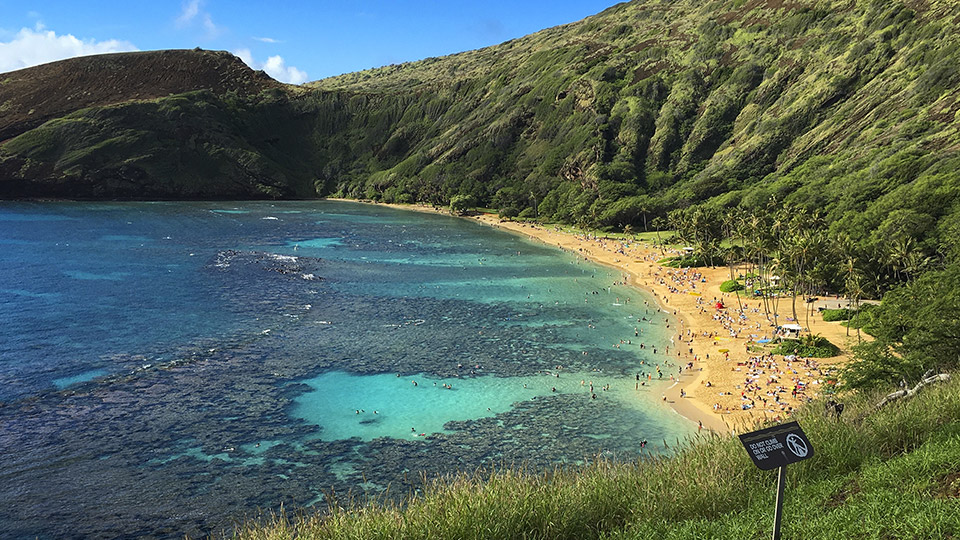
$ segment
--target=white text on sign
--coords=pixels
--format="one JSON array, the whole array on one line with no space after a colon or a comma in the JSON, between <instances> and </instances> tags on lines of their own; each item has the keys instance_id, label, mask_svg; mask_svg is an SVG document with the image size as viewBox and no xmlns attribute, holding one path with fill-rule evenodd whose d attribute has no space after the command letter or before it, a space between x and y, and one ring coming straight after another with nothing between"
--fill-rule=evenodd
<instances>
[{"instance_id":1,"label":"white text on sign","mask_svg":"<svg viewBox=\"0 0 960 540\"><path fill-rule=\"evenodd\" d=\"M756 457L758 459L766 459L769 452L783 448L783 445L774 437L766 440L750 443L750 449Z\"/></svg>"}]
</instances>

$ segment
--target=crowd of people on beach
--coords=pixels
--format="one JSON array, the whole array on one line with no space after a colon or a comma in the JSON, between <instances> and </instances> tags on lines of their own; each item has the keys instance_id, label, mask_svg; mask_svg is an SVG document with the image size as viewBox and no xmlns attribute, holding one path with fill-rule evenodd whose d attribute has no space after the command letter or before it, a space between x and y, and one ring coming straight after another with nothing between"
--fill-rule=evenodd
<instances>
[{"instance_id":1,"label":"crowd of people on beach","mask_svg":"<svg viewBox=\"0 0 960 540\"><path fill-rule=\"evenodd\" d=\"M807 396L807 390L810 385L823 385L830 375L825 372L815 360L788 355L779 360L771 352L762 355L752 356L745 362L737 362L736 367L731 367L732 371L743 372L744 378L740 388L741 410L749 410L759 406L764 412L773 415L775 420L790 415L794 408L786 399L787 395L796 403L811 401L813 397ZM717 403L713 408L719 412L720 407Z\"/></svg>"},{"instance_id":2,"label":"crowd of people on beach","mask_svg":"<svg viewBox=\"0 0 960 540\"><path fill-rule=\"evenodd\" d=\"M669 378L679 382L682 374L694 371L694 362L710 361L708 352L702 357L695 353L694 340L699 336L703 342L716 347L723 345L722 339L743 340L744 352L749 353L758 340L766 340L765 327L771 325L762 314L761 304L752 306L738 301L736 306L728 305L724 296L706 299L707 279L703 273L693 268L668 268L655 264L664 254L658 253L650 246L613 241L594 235L578 235L579 239L606 251L647 262L651 268L647 273L648 281L643 282L663 305L670 305L669 295L690 295L696 297L695 306L700 315L708 315L717 325L717 330L683 331L682 318L676 339L687 344L678 348L673 338L675 357L689 357L691 361L677 368L676 378L672 373ZM760 411L778 420L790 415L798 404L813 399L808 390L811 385L821 385L830 375L813 360L788 357L779 359L770 353L750 357L750 361L740 362L730 370L745 372L743 380L733 388L717 389L717 395L733 397L735 391L740 394L740 411ZM722 405L718 402L712 407L715 413L733 413L732 405ZM720 349L722 356L715 357L714 361L730 361L730 349ZM700 381L706 387L716 387L711 381ZM656 287L667 292L662 296L657 294ZM663 374L658 364L657 376L662 378ZM680 394L684 398L688 393L681 387ZM580 247L580 252L587 256L589 251ZM670 347L662 353L670 356ZM683 255L677 251L672 255Z\"/></svg>"},{"instance_id":3,"label":"crowd of people on beach","mask_svg":"<svg viewBox=\"0 0 960 540\"><path fill-rule=\"evenodd\" d=\"M660 270L654 271L655 282L666 288L670 292L674 294L694 293L698 293L697 285L700 284L702 290L706 281L703 275L699 272L688 269L665 269L662 275Z\"/></svg>"}]
</instances>

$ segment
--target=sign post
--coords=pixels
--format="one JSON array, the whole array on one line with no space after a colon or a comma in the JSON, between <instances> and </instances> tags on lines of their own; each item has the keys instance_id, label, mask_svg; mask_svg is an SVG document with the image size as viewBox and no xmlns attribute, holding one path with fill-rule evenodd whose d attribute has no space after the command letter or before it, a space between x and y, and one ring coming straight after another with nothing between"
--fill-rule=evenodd
<instances>
[{"instance_id":1,"label":"sign post","mask_svg":"<svg viewBox=\"0 0 960 540\"><path fill-rule=\"evenodd\" d=\"M775 504L774 525L773 535L772 536L773 540L780 540L780 534L782 519L782 510L786 477L786 466L782 466L778 468L778 479L776 500Z\"/></svg>"},{"instance_id":2,"label":"sign post","mask_svg":"<svg viewBox=\"0 0 960 540\"><path fill-rule=\"evenodd\" d=\"M779 540L782 520L782 510L786 477L786 466L790 464L812 457L814 452L811 444L797 422L788 423L745 434L738 436L756 466L762 470L779 469L774 520L773 540Z\"/></svg>"}]
</instances>

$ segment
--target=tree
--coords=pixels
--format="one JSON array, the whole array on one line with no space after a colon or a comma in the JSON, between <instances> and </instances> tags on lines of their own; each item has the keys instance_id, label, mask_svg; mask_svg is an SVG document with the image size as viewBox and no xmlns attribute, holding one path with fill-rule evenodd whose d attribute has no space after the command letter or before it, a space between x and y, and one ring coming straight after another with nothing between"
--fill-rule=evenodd
<instances>
[{"instance_id":1,"label":"tree","mask_svg":"<svg viewBox=\"0 0 960 540\"><path fill-rule=\"evenodd\" d=\"M940 271L928 272L913 282L885 294L882 303L869 312L870 326L876 340L855 346L855 359L845 370L845 384L854 388L873 387L902 381L915 382L928 370L948 371L960 368L960 293L960 264L953 264Z\"/></svg>"},{"instance_id":2,"label":"tree","mask_svg":"<svg viewBox=\"0 0 960 540\"><path fill-rule=\"evenodd\" d=\"M516 207L512 206L507 206L509 207L501 208L498 212L499 216L504 219L512 219L517 217L521 213Z\"/></svg>"},{"instance_id":3,"label":"tree","mask_svg":"<svg viewBox=\"0 0 960 540\"><path fill-rule=\"evenodd\" d=\"M507 208L512 207L519 208L520 204L520 197L517 189L512 187L505 187L498 190L493 196L492 201L494 208Z\"/></svg>"},{"instance_id":4,"label":"tree","mask_svg":"<svg viewBox=\"0 0 960 540\"><path fill-rule=\"evenodd\" d=\"M864 293L864 279L863 274L857 266L857 259L852 257L848 257L844 264L844 286L845 294L849 301L852 309L855 312L859 311L860 305L860 301ZM858 325L857 330L858 344L862 341L860 332L860 328ZM847 327L847 334L849 337L849 324Z\"/></svg>"},{"instance_id":5,"label":"tree","mask_svg":"<svg viewBox=\"0 0 960 540\"><path fill-rule=\"evenodd\" d=\"M460 194L452 197L450 201L450 211L459 215L463 215L471 208L475 206L474 198L469 195Z\"/></svg>"},{"instance_id":6,"label":"tree","mask_svg":"<svg viewBox=\"0 0 960 540\"><path fill-rule=\"evenodd\" d=\"M698 206L684 209L678 209L669 213L668 218L672 227L676 230L680 239L691 245L696 253L708 264L713 266L716 258L720 252L719 248L723 235L722 221L715 208Z\"/></svg>"},{"instance_id":7,"label":"tree","mask_svg":"<svg viewBox=\"0 0 960 540\"><path fill-rule=\"evenodd\" d=\"M724 215L722 221L723 236L730 240L732 245L724 251L727 261L730 275L730 279L735 279L734 270L734 264L745 259L745 241L743 237L743 223L746 217L746 211L740 206L729 209Z\"/></svg>"}]
</instances>

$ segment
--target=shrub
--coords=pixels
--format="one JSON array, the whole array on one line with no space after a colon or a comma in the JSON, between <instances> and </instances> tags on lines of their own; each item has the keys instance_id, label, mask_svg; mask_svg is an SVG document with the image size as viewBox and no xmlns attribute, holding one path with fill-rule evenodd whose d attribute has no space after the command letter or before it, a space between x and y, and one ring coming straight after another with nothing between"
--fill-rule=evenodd
<instances>
[{"instance_id":1,"label":"shrub","mask_svg":"<svg viewBox=\"0 0 960 540\"><path fill-rule=\"evenodd\" d=\"M821 336L818 335L814 336L805 336L799 340L785 339L773 350L773 354L791 355L796 355L802 357L827 358L837 356L840 352L839 348Z\"/></svg>"},{"instance_id":2,"label":"shrub","mask_svg":"<svg viewBox=\"0 0 960 540\"><path fill-rule=\"evenodd\" d=\"M827 309L822 312L823 321L827 322L844 321L851 319L855 312L855 311L849 309L844 308L840 309Z\"/></svg>"},{"instance_id":3,"label":"shrub","mask_svg":"<svg viewBox=\"0 0 960 540\"><path fill-rule=\"evenodd\" d=\"M720 291L727 293L733 292L745 289L744 285L735 280L727 280L720 285Z\"/></svg>"},{"instance_id":4,"label":"shrub","mask_svg":"<svg viewBox=\"0 0 960 540\"><path fill-rule=\"evenodd\" d=\"M529 206L519 213L520 218L528 219L536 217L536 213L534 209Z\"/></svg>"},{"instance_id":5,"label":"shrub","mask_svg":"<svg viewBox=\"0 0 960 540\"><path fill-rule=\"evenodd\" d=\"M862 304L860 309L852 312L851 317L848 322L844 323L848 327L856 329L861 329L870 335L874 335L874 330L872 311L878 307L878 305L872 304Z\"/></svg>"},{"instance_id":6,"label":"shrub","mask_svg":"<svg viewBox=\"0 0 960 540\"><path fill-rule=\"evenodd\" d=\"M842 324L851 328L860 328L872 335L870 328L871 318L870 311L877 306L870 304L864 304L857 310L845 308L837 309L827 309L822 312L822 317L825 322L848 321Z\"/></svg>"}]
</instances>

